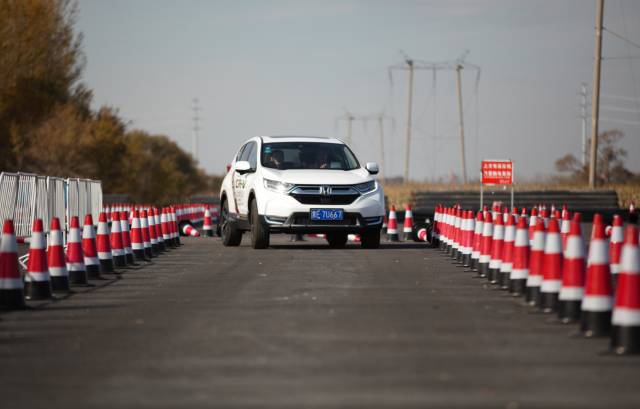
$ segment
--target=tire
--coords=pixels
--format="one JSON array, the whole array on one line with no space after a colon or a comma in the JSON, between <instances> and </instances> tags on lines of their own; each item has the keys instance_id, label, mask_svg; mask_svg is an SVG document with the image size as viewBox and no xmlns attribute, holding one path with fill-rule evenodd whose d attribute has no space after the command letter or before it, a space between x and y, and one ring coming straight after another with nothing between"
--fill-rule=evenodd
<instances>
[{"instance_id":1,"label":"tire","mask_svg":"<svg viewBox=\"0 0 640 409\"><path fill-rule=\"evenodd\" d=\"M346 233L329 233L327 234L326 235L326 239L329 244L330 248L344 248L347 242L348 236Z\"/></svg>"},{"instance_id":2,"label":"tire","mask_svg":"<svg viewBox=\"0 0 640 409\"><path fill-rule=\"evenodd\" d=\"M361 236L361 247L367 249L375 249L379 248L380 244L380 238L381 234L379 230L374 230L376 231L372 231L364 232Z\"/></svg>"},{"instance_id":3,"label":"tire","mask_svg":"<svg viewBox=\"0 0 640 409\"><path fill-rule=\"evenodd\" d=\"M251 233L251 244L254 249L265 249L269 247L270 238L270 234L268 228L263 224L261 220L258 212L256 200L254 198L250 205Z\"/></svg>"},{"instance_id":4,"label":"tire","mask_svg":"<svg viewBox=\"0 0 640 409\"><path fill-rule=\"evenodd\" d=\"M229 247L239 246L241 242L242 238L242 231L238 229L235 223L228 221L228 205L226 200L221 204L221 209L219 223L220 231L223 245Z\"/></svg>"}]
</instances>

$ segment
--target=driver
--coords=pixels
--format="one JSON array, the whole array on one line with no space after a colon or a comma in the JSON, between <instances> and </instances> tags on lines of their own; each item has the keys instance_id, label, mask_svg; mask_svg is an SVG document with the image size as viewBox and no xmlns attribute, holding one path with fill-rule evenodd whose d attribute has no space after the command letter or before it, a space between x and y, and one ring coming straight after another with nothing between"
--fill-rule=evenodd
<instances>
[{"instance_id":1,"label":"driver","mask_svg":"<svg viewBox=\"0 0 640 409\"><path fill-rule=\"evenodd\" d=\"M329 168L330 165L329 160L329 151L326 149L319 149L317 154L316 161L317 165L319 169L325 169Z\"/></svg>"},{"instance_id":2,"label":"driver","mask_svg":"<svg viewBox=\"0 0 640 409\"><path fill-rule=\"evenodd\" d=\"M282 151L280 150L274 150L271 154L269 158L269 161L273 168L280 169L282 169L284 160L284 155Z\"/></svg>"}]
</instances>

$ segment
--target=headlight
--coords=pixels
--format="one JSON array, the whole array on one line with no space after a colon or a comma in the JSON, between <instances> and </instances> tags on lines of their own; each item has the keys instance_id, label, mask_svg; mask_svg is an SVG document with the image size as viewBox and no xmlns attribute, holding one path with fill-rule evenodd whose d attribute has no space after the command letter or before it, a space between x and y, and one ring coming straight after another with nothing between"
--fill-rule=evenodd
<instances>
[{"instance_id":1,"label":"headlight","mask_svg":"<svg viewBox=\"0 0 640 409\"><path fill-rule=\"evenodd\" d=\"M376 189L376 182L373 180L367 182L355 185L354 184L354 188L358 190L361 193L367 193L372 191Z\"/></svg>"},{"instance_id":2,"label":"headlight","mask_svg":"<svg viewBox=\"0 0 640 409\"><path fill-rule=\"evenodd\" d=\"M278 181L270 180L265 178L264 180L263 178L264 187L267 189L280 193L286 193L290 191L294 186L293 184Z\"/></svg>"}]
</instances>

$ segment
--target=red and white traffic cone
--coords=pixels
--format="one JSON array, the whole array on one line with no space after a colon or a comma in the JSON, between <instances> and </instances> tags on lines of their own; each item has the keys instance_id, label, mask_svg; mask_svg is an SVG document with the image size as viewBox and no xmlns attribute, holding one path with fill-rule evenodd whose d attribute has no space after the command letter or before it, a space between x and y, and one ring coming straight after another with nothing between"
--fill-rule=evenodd
<instances>
[{"instance_id":1,"label":"red and white traffic cone","mask_svg":"<svg viewBox=\"0 0 640 409\"><path fill-rule=\"evenodd\" d=\"M150 259L155 256L153 253L151 243L151 235L149 227L147 212L145 209L140 212L140 217L141 229L143 241L144 250L146 258Z\"/></svg>"},{"instance_id":2,"label":"red and white traffic cone","mask_svg":"<svg viewBox=\"0 0 640 409\"><path fill-rule=\"evenodd\" d=\"M397 222L395 206L392 204L389 214L389 222L387 230L387 239L390 241L395 242L399 241L398 233L397 228Z\"/></svg>"},{"instance_id":3,"label":"red and white traffic cone","mask_svg":"<svg viewBox=\"0 0 640 409\"><path fill-rule=\"evenodd\" d=\"M611 276L609 267L608 246L605 234L605 227L600 214L594 215L591 240L589 246L584 297L581 304L581 330L585 336L592 337L608 335L610 330L612 307L613 302Z\"/></svg>"},{"instance_id":4,"label":"red and white traffic cone","mask_svg":"<svg viewBox=\"0 0 640 409\"><path fill-rule=\"evenodd\" d=\"M486 213L487 219L484 220L479 261L479 265L478 276L484 278L489 278L489 266L491 258L491 253L493 233L493 224L491 219L491 213Z\"/></svg>"},{"instance_id":5,"label":"red and white traffic cone","mask_svg":"<svg viewBox=\"0 0 640 409\"><path fill-rule=\"evenodd\" d=\"M67 245L67 269L69 273L69 277L71 284L85 285L88 284L88 279L84 262L84 256L82 248L82 239L79 224L79 220L78 216L72 216L69 231Z\"/></svg>"},{"instance_id":6,"label":"red and white traffic cone","mask_svg":"<svg viewBox=\"0 0 640 409\"><path fill-rule=\"evenodd\" d=\"M125 256L125 260L126 264L131 265L136 265L133 254L130 230L129 219L129 211L120 211L120 225L122 240Z\"/></svg>"},{"instance_id":7,"label":"red and white traffic cone","mask_svg":"<svg viewBox=\"0 0 640 409\"><path fill-rule=\"evenodd\" d=\"M142 261L148 261L145 252L142 229L141 228L141 223L140 214L137 209L133 211L133 216L131 234L131 244L133 255L135 260Z\"/></svg>"},{"instance_id":8,"label":"red and white traffic cone","mask_svg":"<svg viewBox=\"0 0 640 409\"><path fill-rule=\"evenodd\" d=\"M189 224L188 223L184 223L183 226L182 231L185 236L198 237L200 236L199 232Z\"/></svg>"},{"instance_id":9,"label":"red and white traffic cone","mask_svg":"<svg viewBox=\"0 0 640 409\"><path fill-rule=\"evenodd\" d=\"M119 212L115 211L112 214L112 220L110 240L111 250L113 258L114 267L119 268L126 267L126 257L124 247L122 240L122 236L120 224L120 216Z\"/></svg>"},{"instance_id":10,"label":"red and white traffic cone","mask_svg":"<svg viewBox=\"0 0 640 409\"><path fill-rule=\"evenodd\" d=\"M611 272L615 278L620 270L620 266L621 252L623 244L624 238L624 231L623 222L622 218L618 215L614 215L611 231L610 242L609 246L610 260L610 266Z\"/></svg>"},{"instance_id":11,"label":"red and white traffic cone","mask_svg":"<svg viewBox=\"0 0 640 409\"><path fill-rule=\"evenodd\" d=\"M527 278L526 297L526 302L533 306L539 305L540 299L540 286L542 282L542 264L544 255L545 239L545 227L543 217L536 218L536 224L533 237L530 248L529 269L529 273Z\"/></svg>"},{"instance_id":12,"label":"red and white traffic cone","mask_svg":"<svg viewBox=\"0 0 640 409\"><path fill-rule=\"evenodd\" d=\"M562 285L562 269L563 265L562 252L562 239L560 230L558 224L557 217L550 218L548 229L546 234L542 268L542 281L540 289L541 295L540 307L543 312L550 313L557 310L559 293Z\"/></svg>"},{"instance_id":13,"label":"red and white traffic cone","mask_svg":"<svg viewBox=\"0 0 640 409\"><path fill-rule=\"evenodd\" d=\"M426 228L424 227L422 227L418 229L417 233L417 237L419 241L423 242L427 242L428 240L428 233Z\"/></svg>"},{"instance_id":14,"label":"red and white traffic cone","mask_svg":"<svg viewBox=\"0 0 640 409\"><path fill-rule=\"evenodd\" d=\"M3 225L3 233L0 240L0 309L10 310L25 309L24 294L24 283L19 270L18 262L17 243L12 220L6 219Z\"/></svg>"},{"instance_id":15,"label":"red and white traffic cone","mask_svg":"<svg viewBox=\"0 0 640 409\"><path fill-rule=\"evenodd\" d=\"M450 225L449 227L450 219L450 214L452 210L451 208L444 208L441 218L440 239L440 249L446 253L448 252L450 244Z\"/></svg>"},{"instance_id":16,"label":"red and white traffic cone","mask_svg":"<svg viewBox=\"0 0 640 409\"><path fill-rule=\"evenodd\" d=\"M530 244L531 246L531 241L533 240L534 234L535 229L537 225L538 215L538 209L534 206L531 210L531 214L529 218L529 236Z\"/></svg>"},{"instance_id":17,"label":"red and white traffic cone","mask_svg":"<svg viewBox=\"0 0 640 409\"><path fill-rule=\"evenodd\" d=\"M566 247L566 242L569 234L570 228L571 219L570 218L570 213L567 209L566 211L566 206L564 206L561 216L562 217L561 222L561 230L562 248L565 249Z\"/></svg>"},{"instance_id":18,"label":"red and white traffic cone","mask_svg":"<svg viewBox=\"0 0 640 409\"><path fill-rule=\"evenodd\" d=\"M621 267L619 272L615 298L615 304L612 317L611 348L616 354L631 354L640 353L640 251L638 241L638 227L632 224L626 227L621 259Z\"/></svg>"},{"instance_id":19,"label":"red and white traffic cone","mask_svg":"<svg viewBox=\"0 0 640 409\"><path fill-rule=\"evenodd\" d=\"M581 230L581 217L580 213L575 213L571 223L571 227L564 254L562 288L560 292L558 313L560 320L564 323L577 322L580 318L581 304L584 293L585 263L585 245Z\"/></svg>"},{"instance_id":20,"label":"red and white traffic cone","mask_svg":"<svg viewBox=\"0 0 640 409\"><path fill-rule=\"evenodd\" d=\"M213 235L213 227L212 222L211 215L208 205L207 207L205 207L204 217L203 230L204 234L208 237L212 237Z\"/></svg>"},{"instance_id":21,"label":"red and white traffic cone","mask_svg":"<svg viewBox=\"0 0 640 409\"><path fill-rule=\"evenodd\" d=\"M82 247L86 272L89 279L101 279L100 270L100 264L97 251L96 240L96 236L93 224L92 215L90 214L86 214L84 220L82 239Z\"/></svg>"},{"instance_id":22,"label":"red and white traffic cone","mask_svg":"<svg viewBox=\"0 0 640 409\"><path fill-rule=\"evenodd\" d=\"M178 247L182 245L179 232L179 228L176 210L173 206L169 209L171 210L170 215L171 213L171 225L174 233L174 237L176 244Z\"/></svg>"},{"instance_id":23,"label":"red and white traffic cone","mask_svg":"<svg viewBox=\"0 0 640 409\"><path fill-rule=\"evenodd\" d=\"M509 285L510 275L513 268L513 257L516 228L513 213L508 215L505 228L501 262L499 271L498 282L501 290L509 290Z\"/></svg>"},{"instance_id":24,"label":"red and white traffic cone","mask_svg":"<svg viewBox=\"0 0 640 409\"><path fill-rule=\"evenodd\" d=\"M51 223L48 244L47 255L52 291L56 293L67 293L70 291L70 287L68 271L66 265L66 258L63 245L63 238L59 218L53 217Z\"/></svg>"},{"instance_id":25,"label":"red and white traffic cone","mask_svg":"<svg viewBox=\"0 0 640 409\"><path fill-rule=\"evenodd\" d=\"M166 249L168 250L175 247L173 241L170 230L168 225L167 214L166 208L162 208L160 216L160 224L162 235L165 245Z\"/></svg>"},{"instance_id":26,"label":"red and white traffic cone","mask_svg":"<svg viewBox=\"0 0 640 409\"><path fill-rule=\"evenodd\" d=\"M42 219L34 219L29 251L29 256L27 264L27 271L25 277L25 298L33 300L48 299L52 297L52 293L47 259L45 238L43 232L43 224Z\"/></svg>"},{"instance_id":27,"label":"red and white traffic cone","mask_svg":"<svg viewBox=\"0 0 640 409\"><path fill-rule=\"evenodd\" d=\"M112 251L110 243L110 232L107 220L107 216L105 212L101 212L99 215L99 219L96 239L97 249L101 273L110 273L114 272L114 268Z\"/></svg>"},{"instance_id":28,"label":"red and white traffic cone","mask_svg":"<svg viewBox=\"0 0 640 409\"><path fill-rule=\"evenodd\" d=\"M518 221L516 228L513 253L513 265L509 280L509 292L514 296L520 296L524 294L529 273L529 261L530 255L529 236L526 217L521 217Z\"/></svg>"},{"instance_id":29,"label":"red and white traffic cone","mask_svg":"<svg viewBox=\"0 0 640 409\"><path fill-rule=\"evenodd\" d=\"M160 214L157 208L153 208L153 213L157 243L158 243L159 252L167 252L167 247L163 237L162 232L161 221Z\"/></svg>"},{"instance_id":30,"label":"red and white traffic cone","mask_svg":"<svg viewBox=\"0 0 640 409\"><path fill-rule=\"evenodd\" d=\"M476 271L478 270L479 266L479 262L481 246L481 242L484 220L482 211L478 211L476 217L473 238L470 269Z\"/></svg>"},{"instance_id":31,"label":"red and white traffic cone","mask_svg":"<svg viewBox=\"0 0 640 409\"><path fill-rule=\"evenodd\" d=\"M147 211L147 220L150 240L152 253L156 256L159 254L159 247L157 239L157 233L155 227L155 220L153 214L153 209L149 208Z\"/></svg>"},{"instance_id":32,"label":"red and white traffic cone","mask_svg":"<svg viewBox=\"0 0 640 409\"><path fill-rule=\"evenodd\" d=\"M491 249L491 255L489 263L489 272L488 281L493 284L497 284L498 283L500 267L502 262L502 254L504 239L504 230L503 217L502 213L497 213L494 219L494 226Z\"/></svg>"},{"instance_id":33,"label":"red and white traffic cone","mask_svg":"<svg viewBox=\"0 0 640 409\"><path fill-rule=\"evenodd\" d=\"M462 242L462 262L463 266L467 268L471 266L471 256L473 249L473 241L474 237L475 223L474 214L472 210L468 210L464 217Z\"/></svg>"},{"instance_id":34,"label":"red and white traffic cone","mask_svg":"<svg viewBox=\"0 0 640 409\"><path fill-rule=\"evenodd\" d=\"M462 249L463 245L462 243L463 229L464 217L465 211L460 208L459 207L456 211L454 222L455 227L454 244L453 248L452 257L457 263L462 263Z\"/></svg>"}]
</instances>

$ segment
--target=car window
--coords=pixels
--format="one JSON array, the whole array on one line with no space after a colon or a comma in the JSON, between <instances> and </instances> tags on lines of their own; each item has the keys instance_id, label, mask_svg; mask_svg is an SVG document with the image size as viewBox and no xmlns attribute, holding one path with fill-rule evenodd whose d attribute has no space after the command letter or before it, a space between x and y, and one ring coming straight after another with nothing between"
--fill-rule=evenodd
<instances>
[{"instance_id":1,"label":"car window","mask_svg":"<svg viewBox=\"0 0 640 409\"><path fill-rule=\"evenodd\" d=\"M351 170L359 167L359 163L353 154L346 145L335 143L299 142L282 142L280 143L267 143L262 145L261 160L262 166L270 168L285 170L286 169L318 169L341 170Z\"/></svg>"},{"instance_id":2,"label":"car window","mask_svg":"<svg viewBox=\"0 0 640 409\"><path fill-rule=\"evenodd\" d=\"M236 162L244 159L241 159L244 152L244 151L249 144L248 143L244 145L243 145L238 152L236 158Z\"/></svg>"},{"instance_id":3,"label":"car window","mask_svg":"<svg viewBox=\"0 0 640 409\"><path fill-rule=\"evenodd\" d=\"M240 157L240 160L243 161L248 161L252 151L255 144L255 142L250 142L245 145L245 148L242 153Z\"/></svg>"},{"instance_id":4,"label":"car window","mask_svg":"<svg viewBox=\"0 0 640 409\"><path fill-rule=\"evenodd\" d=\"M248 158L247 160L249 161L251 169L255 170L257 167L257 144L254 142L251 143L251 148L249 149Z\"/></svg>"}]
</instances>

